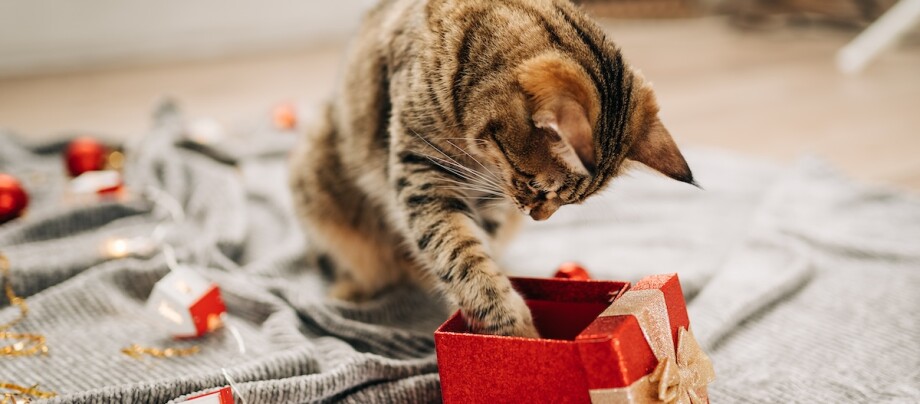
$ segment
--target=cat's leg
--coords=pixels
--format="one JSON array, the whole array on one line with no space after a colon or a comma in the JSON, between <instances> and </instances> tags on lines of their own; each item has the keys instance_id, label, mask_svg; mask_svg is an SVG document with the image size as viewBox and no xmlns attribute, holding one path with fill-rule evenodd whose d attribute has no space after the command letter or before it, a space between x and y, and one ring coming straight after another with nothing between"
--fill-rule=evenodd
<instances>
[{"instance_id":1,"label":"cat's leg","mask_svg":"<svg viewBox=\"0 0 920 404\"><path fill-rule=\"evenodd\" d=\"M404 282L406 278L406 264L398 255L401 249L391 244L393 239L383 239L383 234L370 232L338 221L331 221L326 218L312 218L311 223L311 232L314 236L315 244L324 250L330 266L334 267L335 279L330 290L330 296L343 300L360 301L372 298L391 287Z\"/></svg>"},{"instance_id":2,"label":"cat's leg","mask_svg":"<svg viewBox=\"0 0 920 404\"><path fill-rule=\"evenodd\" d=\"M423 151L400 150L395 147L391 155L390 180L407 237L411 240L420 260L431 273L449 298L459 306L467 322L474 331L491 334L539 338L528 307L495 262L489 243L489 237L479 216L460 192L448 185L463 179L431 161Z\"/></svg>"},{"instance_id":3,"label":"cat's leg","mask_svg":"<svg viewBox=\"0 0 920 404\"><path fill-rule=\"evenodd\" d=\"M403 281L406 276L406 258L409 254L396 235L385 221L382 209L369 199L348 175L334 146L335 132L329 111L313 124L299 146L292 154L290 164L290 184L295 210L302 222L309 252L316 263L327 269L332 269L334 280L330 293L333 297L354 301L365 300L394 285Z\"/></svg>"}]
</instances>

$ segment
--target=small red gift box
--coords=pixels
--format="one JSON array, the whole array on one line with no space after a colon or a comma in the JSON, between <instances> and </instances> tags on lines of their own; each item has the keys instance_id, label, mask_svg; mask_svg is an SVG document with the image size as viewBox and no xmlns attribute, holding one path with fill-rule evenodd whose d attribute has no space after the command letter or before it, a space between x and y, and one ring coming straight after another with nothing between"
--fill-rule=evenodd
<instances>
[{"instance_id":1,"label":"small red gift box","mask_svg":"<svg viewBox=\"0 0 920 404\"><path fill-rule=\"evenodd\" d=\"M714 377L711 365L689 331L689 320L677 274L648 277L631 286L625 282L592 280L512 278L513 285L525 298L542 338L537 339L471 334L460 313L456 313L434 333L444 403L502 403L506 402L551 403L675 402L707 403L706 386Z\"/></svg>"},{"instance_id":2,"label":"small red gift box","mask_svg":"<svg viewBox=\"0 0 920 404\"><path fill-rule=\"evenodd\" d=\"M155 284L147 303L147 308L160 316L172 335L178 338L188 338L199 337L222 326L222 315L226 312L226 308L217 285L206 280L189 268L180 268L173 270Z\"/></svg>"},{"instance_id":3,"label":"small red gift box","mask_svg":"<svg viewBox=\"0 0 920 404\"><path fill-rule=\"evenodd\" d=\"M234 404L233 392L230 386L226 386L215 391L208 393L188 398L187 400L182 402L190 404Z\"/></svg>"},{"instance_id":4,"label":"small red gift box","mask_svg":"<svg viewBox=\"0 0 920 404\"><path fill-rule=\"evenodd\" d=\"M120 172L112 170L100 170L96 171L87 171L77 176L70 181L69 191L74 198L88 195L107 194L112 194L120 191L123 187L124 183Z\"/></svg>"}]
</instances>

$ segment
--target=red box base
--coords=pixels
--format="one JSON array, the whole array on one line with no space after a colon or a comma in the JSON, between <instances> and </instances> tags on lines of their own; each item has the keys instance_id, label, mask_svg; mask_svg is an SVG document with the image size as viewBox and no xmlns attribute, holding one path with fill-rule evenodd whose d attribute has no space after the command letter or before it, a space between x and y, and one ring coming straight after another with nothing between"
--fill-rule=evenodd
<instances>
[{"instance_id":1,"label":"red box base","mask_svg":"<svg viewBox=\"0 0 920 404\"><path fill-rule=\"evenodd\" d=\"M614 281L512 278L513 285L524 297L532 312L536 327L544 338L532 339L471 334L461 315L458 311L435 332L443 401L449 403L542 402L565 403L590 403L589 390L627 386L652 371L658 362L647 342L637 320L632 316L598 317L612 302L629 288L629 283Z\"/></svg>"}]
</instances>

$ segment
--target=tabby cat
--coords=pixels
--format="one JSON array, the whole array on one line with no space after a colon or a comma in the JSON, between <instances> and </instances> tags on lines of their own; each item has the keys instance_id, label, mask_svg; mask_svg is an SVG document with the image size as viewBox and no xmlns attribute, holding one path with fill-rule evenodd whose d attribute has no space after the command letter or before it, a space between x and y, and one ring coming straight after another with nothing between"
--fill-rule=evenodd
<instances>
[{"instance_id":1,"label":"tabby cat","mask_svg":"<svg viewBox=\"0 0 920 404\"><path fill-rule=\"evenodd\" d=\"M401 282L412 281L438 288L459 307L473 332L538 338L528 307L496 263L496 258L525 215L544 221L563 205L580 203L606 186L629 161L640 162L676 180L693 183L691 171L659 117L654 94L645 79L625 62L620 52L582 11L566 0L384 0L369 12L347 58L346 67L336 93L291 159L291 182L296 208L305 225L307 240L320 266L334 269L333 297L351 300L368 299Z\"/></svg>"}]
</instances>

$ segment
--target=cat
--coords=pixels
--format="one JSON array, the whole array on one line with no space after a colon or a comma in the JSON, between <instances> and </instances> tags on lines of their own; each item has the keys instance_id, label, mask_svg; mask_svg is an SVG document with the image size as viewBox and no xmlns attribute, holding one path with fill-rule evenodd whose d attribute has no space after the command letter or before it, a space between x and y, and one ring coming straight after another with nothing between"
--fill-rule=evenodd
<instances>
[{"instance_id":1,"label":"cat","mask_svg":"<svg viewBox=\"0 0 920 404\"><path fill-rule=\"evenodd\" d=\"M295 208L304 225L307 243L320 266L335 273L331 296L356 301L372 298L391 287L407 281L437 288L460 309L472 332L509 336L540 337L525 303L495 261L525 216L544 221L563 205L580 203L606 186L630 161L642 163L678 181L693 183L691 170L659 118L654 92L644 78L624 61L619 50L583 12L567 0L384 0L369 11L347 56L345 70L333 97L292 155L290 179Z\"/></svg>"}]
</instances>

